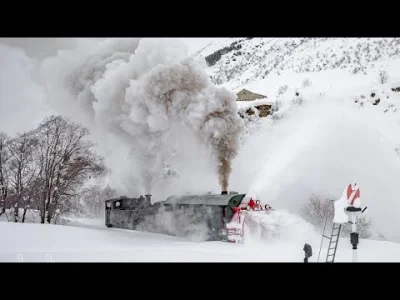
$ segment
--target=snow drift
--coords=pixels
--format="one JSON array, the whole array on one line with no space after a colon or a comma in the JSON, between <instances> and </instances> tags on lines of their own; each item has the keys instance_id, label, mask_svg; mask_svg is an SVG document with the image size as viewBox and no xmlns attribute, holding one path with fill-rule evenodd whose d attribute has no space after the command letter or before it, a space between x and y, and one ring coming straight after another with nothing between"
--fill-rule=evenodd
<instances>
[{"instance_id":1,"label":"snow drift","mask_svg":"<svg viewBox=\"0 0 400 300\"><path fill-rule=\"evenodd\" d=\"M129 165L139 168L139 175L137 179L142 193L152 193L157 176L170 149L168 141L178 137L171 137L171 127L180 124L191 129L197 139L209 147L214 158L221 188L227 191L232 161L236 157L239 146L239 135L243 128L243 122L237 114L236 94L224 88L217 88L199 63L187 58L187 48L175 40L135 39L118 39L99 43L99 47L82 50L62 51L58 56L44 61L42 73L52 99L58 99L57 105L58 109L96 131L99 138L104 134L115 137L124 144L129 157Z\"/></svg>"}]
</instances>

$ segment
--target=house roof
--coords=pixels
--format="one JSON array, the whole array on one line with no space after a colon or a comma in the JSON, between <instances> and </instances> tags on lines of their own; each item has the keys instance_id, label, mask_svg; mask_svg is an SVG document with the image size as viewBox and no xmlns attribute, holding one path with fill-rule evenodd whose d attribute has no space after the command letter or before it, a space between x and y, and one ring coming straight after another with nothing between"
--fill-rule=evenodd
<instances>
[{"instance_id":1,"label":"house roof","mask_svg":"<svg viewBox=\"0 0 400 300\"><path fill-rule=\"evenodd\" d=\"M237 101L253 101L259 99L263 99L267 98L267 96L255 93L250 91L246 89L243 89L237 93Z\"/></svg>"},{"instance_id":2,"label":"house roof","mask_svg":"<svg viewBox=\"0 0 400 300\"><path fill-rule=\"evenodd\" d=\"M180 197L176 197L172 196L162 203L168 205L178 204L201 205L205 205L203 204L214 206L226 206L231 198L237 195L228 194L224 195L218 194L215 194L211 195L188 195Z\"/></svg>"}]
</instances>

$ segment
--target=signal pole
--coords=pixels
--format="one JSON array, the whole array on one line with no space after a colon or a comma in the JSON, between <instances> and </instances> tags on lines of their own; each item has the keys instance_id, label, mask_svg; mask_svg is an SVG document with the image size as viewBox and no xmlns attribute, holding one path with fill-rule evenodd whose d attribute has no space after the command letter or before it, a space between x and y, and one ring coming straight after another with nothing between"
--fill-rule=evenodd
<instances>
[{"instance_id":1,"label":"signal pole","mask_svg":"<svg viewBox=\"0 0 400 300\"><path fill-rule=\"evenodd\" d=\"M352 246L352 262L358 262L357 252L359 241L359 234L357 231L357 213L363 213L367 208L361 209L360 189L356 183L354 184L349 184L344 190L342 195L339 199L334 202L334 217L333 222L339 224L343 224L348 223L352 224L352 230L350 234L350 242Z\"/></svg>"},{"instance_id":2,"label":"signal pole","mask_svg":"<svg viewBox=\"0 0 400 300\"><path fill-rule=\"evenodd\" d=\"M346 209L349 213L351 216L352 231L350 234L350 242L352 245L352 259L353 263L358 261L357 256L357 247L359 243L359 233L357 232L356 221L356 214L361 211L361 207L348 206Z\"/></svg>"},{"instance_id":3,"label":"signal pole","mask_svg":"<svg viewBox=\"0 0 400 300\"><path fill-rule=\"evenodd\" d=\"M357 232L356 221L356 214L359 212L363 213L367 208L361 209L361 207L347 206L346 210L351 216L352 231L350 234L350 242L352 245L352 258L353 262L358 262L357 252L359 241L359 233Z\"/></svg>"}]
</instances>

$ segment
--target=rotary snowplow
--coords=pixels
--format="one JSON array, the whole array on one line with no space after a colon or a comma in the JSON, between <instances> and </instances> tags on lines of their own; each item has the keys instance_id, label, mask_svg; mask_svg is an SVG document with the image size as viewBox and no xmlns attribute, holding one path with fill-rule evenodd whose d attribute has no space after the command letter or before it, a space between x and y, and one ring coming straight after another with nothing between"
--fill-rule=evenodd
<instances>
[{"instance_id":1,"label":"rotary snowplow","mask_svg":"<svg viewBox=\"0 0 400 300\"><path fill-rule=\"evenodd\" d=\"M241 194L234 192L223 192L219 194L189 195L178 197L172 196L163 201L151 204L151 195L147 195L136 198L132 198L122 197L105 201L105 226L110 227L158 233L184 237L196 235L202 235L205 240L210 241L224 241L236 243L240 243L244 241L244 236L246 216L251 212L264 214L269 212L272 209L267 205L262 207L259 200L246 199L246 194Z\"/></svg>"}]
</instances>

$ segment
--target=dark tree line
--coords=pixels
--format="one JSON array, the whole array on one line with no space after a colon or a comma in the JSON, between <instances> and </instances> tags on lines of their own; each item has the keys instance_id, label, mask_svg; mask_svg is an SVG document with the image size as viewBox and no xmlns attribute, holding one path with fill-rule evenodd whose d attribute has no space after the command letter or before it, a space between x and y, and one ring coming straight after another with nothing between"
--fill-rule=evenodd
<instances>
[{"instance_id":1,"label":"dark tree line","mask_svg":"<svg viewBox=\"0 0 400 300\"><path fill-rule=\"evenodd\" d=\"M45 119L36 129L18 134L14 137L8 137L5 133L0 133L0 216L8 210L13 210L13 222L24 222L28 210L33 209L39 212L41 223L54 223L60 214L70 213L75 210L79 210L82 199L81 195L85 194L86 200L88 201L86 183L89 179L99 177L107 173L102 157L94 152L94 145L88 138L90 133L87 129L61 116L50 116ZM99 202L99 198L94 201Z\"/></svg>"}]
</instances>

